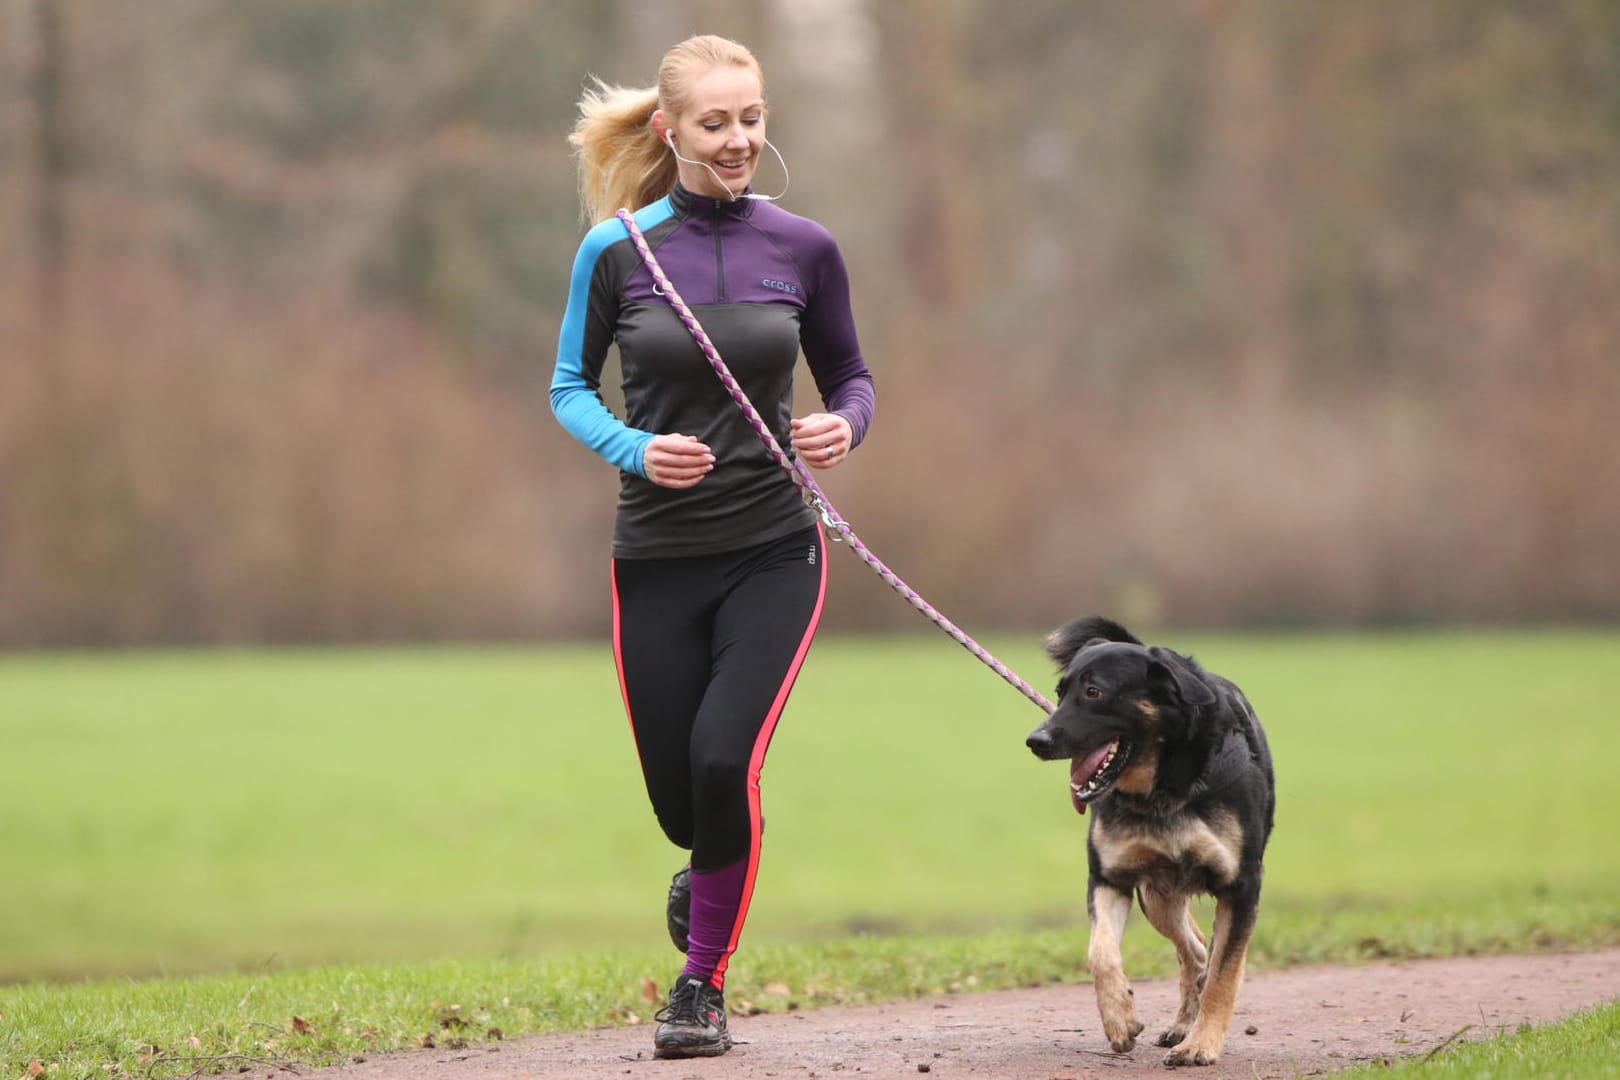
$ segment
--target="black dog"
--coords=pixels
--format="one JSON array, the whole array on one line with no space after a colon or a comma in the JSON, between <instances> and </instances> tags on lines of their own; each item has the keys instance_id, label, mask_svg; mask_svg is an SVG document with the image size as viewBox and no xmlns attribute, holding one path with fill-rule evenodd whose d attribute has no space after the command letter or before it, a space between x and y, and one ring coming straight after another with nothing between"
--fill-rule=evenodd
<instances>
[{"instance_id":1,"label":"black dog","mask_svg":"<svg viewBox=\"0 0 1620 1080\"><path fill-rule=\"evenodd\" d=\"M1180 1007L1173 1024L1158 1036L1166 1065L1213 1064L1219 1057L1245 967L1246 951L1257 916L1264 850L1274 822L1273 764L1262 727L1244 695L1234 684L1170 649L1145 646L1116 622L1088 616L1049 634L1045 646L1061 670L1056 710L1026 741L1041 760L1071 760L1071 793L1077 810L1095 806L1088 836L1090 943L1088 957L1105 1034L1115 1052L1129 1052L1142 1029L1121 960L1120 941L1134 891L1149 922L1175 946L1180 970ZM1189 910L1189 898L1198 892L1215 896L1216 908L1209 948Z\"/></svg>"}]
</instances>

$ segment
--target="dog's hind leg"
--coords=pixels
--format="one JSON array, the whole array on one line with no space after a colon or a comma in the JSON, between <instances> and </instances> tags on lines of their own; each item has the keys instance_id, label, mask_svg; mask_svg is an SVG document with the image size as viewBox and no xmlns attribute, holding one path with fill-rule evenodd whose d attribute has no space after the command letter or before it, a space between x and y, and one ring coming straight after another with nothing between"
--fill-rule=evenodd
<instances>
[{"instance_id":1,"label":"dog's hind leg","mask_svg":"<svg viewBox=\"0 0 1620 1080\"><path fill-rule=\"evenodd\" d=\"M1257 887L1231 891L1218 896L1207 969L1196 1021L1184 1039L1172 1048L1163 1060L1166 1065L1212 1065L1218 1060L1245 970L1246 952L1257 916L1259 891Z\"/></svg>"},{"instance_id":2,"label":"dog's hind leg","mask_svg":"<svg viewBox=\"0 0 1620 1080\"><path fill-rule=\"evenodd\" d=\"M1156 1040L1157 1045L1167 1047L1175 1046L1185 1038L1199 1014L1199 997L1203 984L1208 955L1203 936L1189 909L1188 896L1184 894L1167 894L1144 888L1139 893L1142 909L1149 922L1175 947L1180 975L1180 1001L1178 1011L1172 1026L1160 1033Z\"/></svg>"},{"instance_id":3,"label":"dog's hind leg","mask_svg":"<svg viewBox=\"0 0 1620 1080\"><path fill-rule=\"evenodd\" d=\"M1105 1034L1113 1050L1124 1054L1134 1048L1136 1037L1144 1028L1137 1019L1132 992L1124 970L1120 947L1121 938L1132 904L1131 894L1107 885L1093 882L1088 899L1088 912L1090 916L1090 936L1088 960Z\"/></svg>"}]
</instances>

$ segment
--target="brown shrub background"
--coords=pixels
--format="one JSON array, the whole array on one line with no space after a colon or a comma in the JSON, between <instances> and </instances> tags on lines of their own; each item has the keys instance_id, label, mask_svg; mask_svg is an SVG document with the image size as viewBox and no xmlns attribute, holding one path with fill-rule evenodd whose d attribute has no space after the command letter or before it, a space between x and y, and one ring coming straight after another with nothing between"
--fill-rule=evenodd
<instances>
[{"instance_id":1,"label":"brown shrub background","mask_svg":"<svg viewBox=\"0 0 1620 1080\"><path fill-rule=\"evenodd\" d=\"M1038 627L1087 609L1160 624L1269 625L1610 620L1620 607L1620 63L1620 14L1609 4L1192 2L1135 6L1052 2L422 3L185 0L156 6L13 0L0 7L0 644L15 646L207 642L521 639L602 634L607 624L606 545L617 479L556 427L545 401L570 262L581 233L564 139L585 74L645 83L668 43L703 28L752 43L770 78L773 136L794 168L789 208L824 221L842 242L880 405L870 440L826 487L869 545L930 600L971 630ZM830 626L911 627L917 617L851 559L839 558Z\"/></svg>"}]
</instances>

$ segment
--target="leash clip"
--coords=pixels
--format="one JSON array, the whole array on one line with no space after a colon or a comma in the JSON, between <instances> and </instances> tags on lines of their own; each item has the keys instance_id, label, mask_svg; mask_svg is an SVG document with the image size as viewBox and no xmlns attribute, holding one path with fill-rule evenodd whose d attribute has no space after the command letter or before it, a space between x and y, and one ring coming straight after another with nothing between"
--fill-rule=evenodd
<instances>
[{"instance_id":1,"label":"leash clip","mask_svg":"<svg viewBox=\"0 0 1620 1080\"><path fill-rule=\"evenodd\" d=\"M823 525L832 532L830 539L835 543L842 543L846 540L843 534L848 530L848 524L836 516L831 506L818 494L810 493L807 497L807 501L813 511L817 513Z\"/></svg>"}]
</instances>

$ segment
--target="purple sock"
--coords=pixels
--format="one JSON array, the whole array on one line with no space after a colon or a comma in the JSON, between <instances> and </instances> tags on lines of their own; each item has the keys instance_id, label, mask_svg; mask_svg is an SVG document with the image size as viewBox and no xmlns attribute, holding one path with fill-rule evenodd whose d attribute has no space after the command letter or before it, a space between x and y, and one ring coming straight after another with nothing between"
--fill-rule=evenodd
<instances>
[{"instance_id":1,"label":"purple sock","mask_svg":"<svg viewBox=\"0 0 1620 1080\"><path fill-rule=\"evenodd\" d=\"M683 974L696 976L711 981L729 950L739 916L749 860L743 859L719 870L707 872L694 871L691 875L691 901L687 956Z\"/></svg>"}]
</instances>

